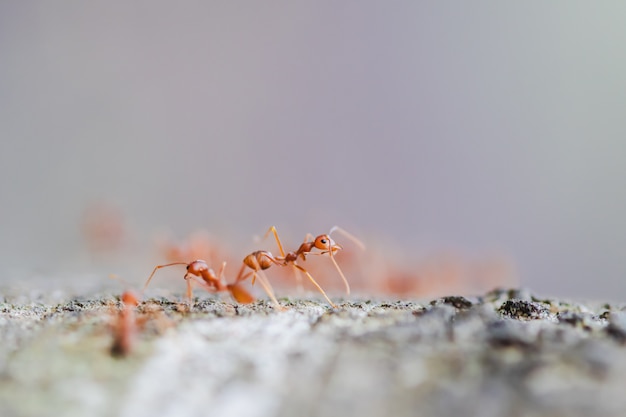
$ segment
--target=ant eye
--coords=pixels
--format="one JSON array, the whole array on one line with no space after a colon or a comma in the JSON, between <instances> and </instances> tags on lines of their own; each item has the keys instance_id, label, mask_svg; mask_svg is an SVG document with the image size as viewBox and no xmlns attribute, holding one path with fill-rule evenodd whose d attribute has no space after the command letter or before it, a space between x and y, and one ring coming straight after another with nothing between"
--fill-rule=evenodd
<instances>
[{"instance_id":1,"label":"ant eye","mask_svg":"<svg viewBox=\"0 0 626 417\"><path fill-rule=\"evenodd\" d=\"M323 250L327 250L329 247L333 245L333 241L326 235L320 235L315 238L314 245L317 249Z\"/></svg>"}]
</instances>

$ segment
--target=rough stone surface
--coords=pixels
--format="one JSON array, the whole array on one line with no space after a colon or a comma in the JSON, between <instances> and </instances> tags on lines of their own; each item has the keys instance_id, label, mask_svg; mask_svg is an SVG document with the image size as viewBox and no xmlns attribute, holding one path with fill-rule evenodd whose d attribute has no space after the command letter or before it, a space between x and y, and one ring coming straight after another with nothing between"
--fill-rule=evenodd
<instances>
[{"instance_id":1,"label":"rough stone surface","mask_svg":"<svg viewBox=\"0 0 626 417\"><path fill-rule=\"evenodd\" d=\"M452 296L434 300L338 300L338 310L318 300L280 299L286 310L281 312L265 301L245 306L208 298L198 298L190 310L177 296L147 299L136 308L139 329L133 349L126 357L111 356L112 332L122 303L110 293L75 298L61 293L0 294L0 416L23 416L293 416L553 416L626 416L626 313L622 306L592 305L537 298L527 291L510 289L473 297Z\"/></svg>"}]
</instances>

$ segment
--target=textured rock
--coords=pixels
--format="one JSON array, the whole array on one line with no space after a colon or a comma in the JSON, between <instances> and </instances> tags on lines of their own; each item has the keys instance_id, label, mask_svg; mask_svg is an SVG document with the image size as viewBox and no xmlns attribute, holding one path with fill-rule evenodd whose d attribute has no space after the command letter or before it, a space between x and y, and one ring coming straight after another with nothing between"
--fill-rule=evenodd
<instances>
[{"instance_id":1,"label":"textured rock","mask_svg":"<svg viewBox=\"0 0 626 417\"><path fill-rule=\"evenodd\" d=\"M0 304L0 416L13 416L224 416L412 416L416 415L463 416L626 416L626 346L626 316L620 307L586 305L533 297L527 290L496 291L477 297L453 296L423 301L340 300L336 310L317 300L280 300L288 309L281 313L264 300L244 307L210 298L197 299L191 310L176 297L145 300L136 310L140 329L133 350L123 358L111 357L112 330L122 303L110 294L76 298L55 294L5 295Z\"/></svg>"}]
</instances>

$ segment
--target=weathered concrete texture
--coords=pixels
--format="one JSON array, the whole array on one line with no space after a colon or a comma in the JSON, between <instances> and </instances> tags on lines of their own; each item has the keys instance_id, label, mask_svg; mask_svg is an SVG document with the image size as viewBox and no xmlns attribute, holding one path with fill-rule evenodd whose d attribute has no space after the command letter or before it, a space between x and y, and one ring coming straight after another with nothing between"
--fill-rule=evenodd
<instances>
[{"instance_id":1,"label":"weathered concrete texture","mask_svg":"<svg viewBox=\"0 0 626 417\"><path fill-rule=\"evenodd\" d=\"M15 416L293 416L559 416L626 416L626 314L620 306L593 306L538 299L523 291L496 291L477 298L449 297L428 302L406 301L342 301L337 311L320 301L281 300L289 310L280 312L264 301L245 307L211 299L198 299L190 312L182 305L166 299L151 299L136 308L142 329L132 353L122 358L111 357L111 324L121 304L111 295L68 300L46 294L5 298L0 305L0 416Z\"/></svg>"}]
</instances>

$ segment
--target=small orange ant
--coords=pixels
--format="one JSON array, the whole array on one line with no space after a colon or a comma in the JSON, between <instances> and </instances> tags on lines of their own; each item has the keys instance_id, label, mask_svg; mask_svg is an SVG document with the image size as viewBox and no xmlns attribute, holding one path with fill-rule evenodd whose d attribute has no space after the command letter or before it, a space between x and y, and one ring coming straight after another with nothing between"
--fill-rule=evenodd
<instances>
[{"instance_id":1,"label":"small orange ant","mask_svg":"<svg viewBox=\"0 0 626 417\"><path fill-rule=\"evenodd\" d=\"M335 259L334 253L344 248L333 240L330 236L333 232L337 231L347 237L363 250L365 250L365 245L357 238L343 229L337 226L333 226L328 233L320 235L316 237L309 233L305 237L304 241L297 250L296 252L285 253L275 226L271 226L266 235L272 232L277 243L284 264L290 264L299 270L305 272L322 293L326 296L319 286L305 269L295 263L299 256L306 262L306 255L323 255L328 253L335 267L339 273L344 283L346 290L346 294L350 295L350 286L344 274ZM314 248L322 252L312 252Z\"/></svg>"},{"instance_id":2,"label":"small orange ant","mask_svg":"<svg viewBox=\"0 0 626 417\"><path fill-rule=\"evenodd\" d=\"M338 307L331 301L323 290L310 274L303 268L295 263L295 260L287 259L283 256L279 257L275 257L271 252L262 250L253 252L243 259L243 264L235 281L235 285L244 280L252 274L252 285L258 276L259 281L270 298L279 309L284 309L277 301L270 283L263 271L269 268L273 265L285 266L291 264L297 269L305 273L312 282L324 296L334 309ZM253 271L245 274L246 267ZM281 254L283 253L281 246Z\"/></svg>"},{"instance_id":3,"label":"small orange ant","mask_svg":"<svg viewBox=\"0 0 626 417\"><path fill-rule=\"evenodd\" d=\"M137 330L136 317L135 319L134 309L139 303L138 299L132 291L126 291L122 294L121 299L123 306L121 311L119 312L117 320L114 326L114 339L111 348L111 354L115 356L126 356L132 349Z\"/></svg>"},{"instance_id":4,"label":"small orange ant","mask_svg":"<svg viewBox=\"0 0 626 417\"><path fill-rule=\"evenodd\" d=\"M178 265L186 265L187 271L183 277L187 284L186 296L190 304L192 303L192 281L199 285L206 290L210 292L218 292L229 291L235 300L239 302L246 303L252 302L255 299L236 283L231 285L225 285L222 280L223 272L227 262L223 262L218 275L210 268L204 260L196 260L189 263L177 262L161 265L157 265L153 270L143 287L144 292L158 269Z\"/></svg>"}]
</instances>

